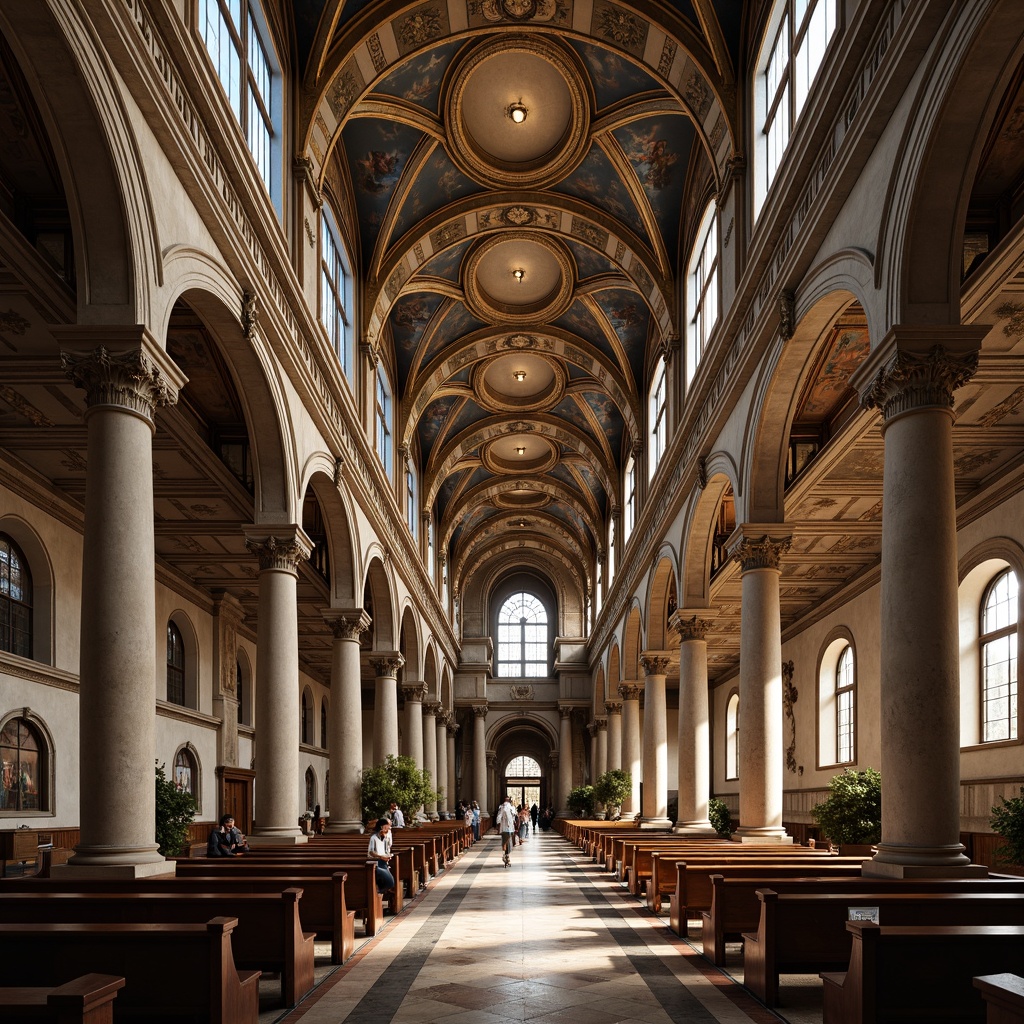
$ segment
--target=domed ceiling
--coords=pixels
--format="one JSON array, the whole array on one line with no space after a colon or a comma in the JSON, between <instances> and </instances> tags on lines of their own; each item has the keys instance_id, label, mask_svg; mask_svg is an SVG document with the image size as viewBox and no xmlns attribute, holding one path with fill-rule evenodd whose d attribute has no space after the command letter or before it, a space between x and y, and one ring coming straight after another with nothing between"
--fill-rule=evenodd
<instances>
[{"instance_id":1,"label":"domed ceiling","mask_svg":"<svg viewBox=\"0 0 1024 1024\"><path fill-rule=\"evenodd\" d=\"M396 439L417 469L422 509L429 510L455 586L486 560L490 549L514 536L556 545L583 595L592 591L612 509L620 505L624 462L642 438L643 410L652 366L678 334L676 290L686 236L688 183L702 182L704 201L731 155L732 113L726 106L739 31L736 2L696 0L658 9L655 25L652 5L620 6L601 0L582 6L567 0L434 0L409 7L365 2L327 4L301 0L295 6L297 44L315 106L306 145L318 176L349 225L363 289L359 332L391 370L397 412Z\"/></svg>"}]
</instances>

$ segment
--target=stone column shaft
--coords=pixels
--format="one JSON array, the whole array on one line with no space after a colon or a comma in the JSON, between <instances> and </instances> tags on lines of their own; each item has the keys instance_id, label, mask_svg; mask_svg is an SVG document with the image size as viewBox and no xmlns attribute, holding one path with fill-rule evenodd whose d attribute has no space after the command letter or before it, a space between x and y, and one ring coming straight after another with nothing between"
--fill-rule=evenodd
<instances>
[{"instance_id":1,"label":"stone column shaft","mask_svg":"<svg viewBox=\"0 0 1024 1024\"><path fill-rule=\"evenodd\" d=\"M441 793L438 803L438 812L448 812L449 806L448 751L447 722L447 714L442 707L436 718L436 748L438 780L436 787Z\"/></svg>"},{"instance_id":2,"label":"stone column shaft","mask_svg":"<svg viewBox=\"0 0 1024 1024\"><path fill-rule=\"evenodd\" d=\"M606 770L622 770L622 719L623 705L621 701L605 701L605 707L608 713L608 720L607 755Z\"/></svg>"},{"instance_id":3,"label":"stone column shaft","mask_svg":"<svg viewBox=\"0 0 1024 1024\"><path fill-rule=\"evenodd\" d=\"M442 787L438 774L437 751L437 728L436 717L441 705L437 702L429 702L423 705L423 718L422 722L424 761L424 770L429 773L431 788L436 790ZM438 804L436 800L427 803L424 808L426 813L431 820L436 820Z\"/></svg>"},{"instance_id":4,"label":"stone column shaft","mask_svg":"<svg viewBox=\"0 0 1024 1024\"><path fill-rule=\"evenodd\" d=\"M595 719L597 730L596 778L608 772L608 719L602 717Z\"/></svg>"},{"instance_id":5,"label":"stone column shaft","mask_svg":"<svg viewBox=\"0 0 1024 1024\"><path fill-rule=\"evenodd\" d=\"M619 694L623 698L622 709L622 759L621 768L630 773L632 781L632 792L622 806L621 813L623 817L632 816L640 812L640 784L642 775L640 721L639 699L640 695L640 688L636 681L619 685Z\"/></svg>"},{"instance_id":6,"label":"stone column shaft","mask_svg":"<svg viewBox=\"0 0 1024 1024\"><path fill-rule=\"evenodd\" d=\"M488 807L486 729L487 705L474 705L473 746L473 792L470 794L462 793L463 799L470 801L475 798L482 807Z\"/></svg>"},{"instance_id":7,"label":"stone column shaft","mask_svg":"<svg viewBox=\"0 0 1024 1024\"><path fill-rule=\"evenodd\" d=\"M559 706L560 720L558 770L558 786L559 790L558 803L560 816L567 816L569 812L566 801L572 785L572 707Z\"/></svg>"},{"instance_id":8,"label":"stone column shaft","mask_svg":"<svg viewBox=\"0 0 1024 1024\"><path fill-rule=\"evenodd\" d=\"M643 794L642 824L651 827L663 828L672 824L667 814L668 756L667 727L666 676L669 661L665 657L645 655L640 660L645 673L645 682L643 760L644 789Z\"/></svg>"},{"instance_id":9,"label":"stone column shaft","mask_svg":"<svg viewBox=\"0 0 1024 1024\"><path fill-rule=\"evenodd\" d=\"M330 812L326 829L327 833L342 833L359 832L362 820L361 781L363 740L361 682L360 636L370 625L370 617L360 609L345 613L333 611L325 615L333 631L331 682L331 700L329 706L329 763L332 783Z\"/></svg>"},{"instance_id":10,"label":"stone column shaft","mask_svg":"<svg viewBox=\"0 0 1024 1024\"><path fill-rule=\"evenodd\" d=\"M374 765L382 765L388 756L399 756L399 727L397 693L397 673L405 661L399 653L386 656L379 656L371 659L375 670L374 733Z\"/></svg>"},{"instance_id":11,"label":"stone column shaft","mask_svg":"<svg viewBox=\"0 0 1024 1024\"><path fill-rule=\"evenodd\" d=\"M448 796L448 809L453 812L455 808L456 778L456 762L455 747L456 737L459 727L455 722L453 715L449 715L446 724L446 752L447 756L446 767L446 792Z\"/></svg>"},{"instance_id":12,"label":"stone column shaft","mask_svg":"<svg viewBox=\"0 0 1024 1024\"><path fill-rule=\"evenodd\" d=\"M426 684L421 682L403 686L402 690L405 703L406 725L405 731L406 739L406 753L415 763L417 768L422 770L424 766L423 733L423 701L426 695Z\"/></svg>"}]
</instances>

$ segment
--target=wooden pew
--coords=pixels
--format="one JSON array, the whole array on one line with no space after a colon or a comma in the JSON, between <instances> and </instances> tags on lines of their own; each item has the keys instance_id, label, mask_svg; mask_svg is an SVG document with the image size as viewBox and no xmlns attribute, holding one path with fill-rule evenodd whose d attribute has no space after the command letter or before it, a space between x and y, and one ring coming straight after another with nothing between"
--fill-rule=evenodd
<instances>
[{"instance_id":1,"label":"wooden pew","mask_svg":"<svg viewBox=\"0 0 1024 1024\"><path fill-rule=\"evenodd\" d=\"M177 925L106 923L100 924L0 923L0 985L18 984L32 986L61 985L85 973L121 973L126 983L118 994L114 1016L118 1024L139 1021L165 1020L178 1024L258 1024L259 971L237 971L232 956L231 937L237 922L235 918L215 917L206 923Z\"/></svg>"},{"instance_id":2,"label":"wooden pew","mask_svg":"<svg viewBox=\"0 0 1024 1024\"><path fill-rule=\"evenodd\" d=\"M43 1022L47 1024L113 1024L113 1001L126 979L113 975L87 974L59 986L0 988L0 1018L7 1024L19 1024L23 1022Z\"/></svg>"},{"instance_id":3,"label":"wooden pew","mask_svg":"<svg viewBox=\"0 0 1024 1024\"><path fill-rule=\"evenodd\" d=\"M1024 1020L1024 979L1016 975L1004 973L973 978L973 984L981 993L986 1002L987 1008L986 1024L1021 1024Z\"/></svg>"},{"instance_id":4,"label":"wooden pew","mask_svg":"<svg viewBox=\"0 0 1024 1024\"><path fill-rule=\"evenodd\" d=\"M113 893L54 892L41 889L28 892L0 893L0 919L11 922L37 923L205 923L214 914L238 918L238 924L232 935L232 950L236 966L281 973L281 995L285 1006L294 1006L314 985L314 932L302 932L299 911L302 889L288 888L280 893Z\"/></svg>"},{"instance_id":5,"label":"wooden pew","mask_svg":"<svg viewBox=\"0 0 1024 1024\"><path fill-rule=\"evenodd\" d=\"M0 899L9 892L36 891L101 893L205 893L214 903L218 894L267 893L279 895L287 888L299 888L304 893L298 907L303 931L331 941L332 963L341 964L352 955L355 949L354 912L347 907L348 896L365 902L367 890L372 895L366 934L375 934L383 922L382 903L373 883L373 868L363 865L357 875L339 871L324 875L306 873L302 876L277 873L263 876L249 874L204 876L155 876L137 879L42 879L26 878L6 880L0 886Z\"/></svg>"},{"instance_id":6,"label":"wooden pew","mask_svg":"<svg viewBox=\"0 0 1024 1024\"><path fill-rule=\"evenodd\" d=\"M778 1004L779 974L839 971L850 959L851 934L846 928L850 906L878 906L880 919L887 925L945 926L1020 925L1024 936L1024 892L1011 893L915 892L863 891L859 893L779 893L768 888L757 891L762 907L757 933L744 933L744 985L770 1008Z\"/></svg>"},{"instance_id":7,"label":"wooden pew","mask_svg":"<svg viewBox=\"0 0 1024 1024\"><path fill-rule=\"evenodd\" d=\"M957 1024L986 1024L986 1007L980 992L973 985L973 977L988 971L1017 971L1024 960L1024 926L986 925L881 926L865 922L846 922L852 941L848 970L821 974L824 983L823 1024L894 1024L906 1021Z\"/></svg>"}]
</instances>

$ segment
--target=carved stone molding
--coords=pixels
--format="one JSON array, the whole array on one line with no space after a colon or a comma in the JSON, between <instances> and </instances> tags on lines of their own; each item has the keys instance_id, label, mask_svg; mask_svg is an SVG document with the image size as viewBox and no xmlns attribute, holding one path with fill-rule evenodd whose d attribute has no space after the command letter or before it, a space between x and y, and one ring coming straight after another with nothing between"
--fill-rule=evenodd
<instances>
[{"instance_id":1,"label":"carved stone molding","mask_svg":"<svg viewBox=\"0 0 1024 1024\"><path fill-rule=\"evenodd\" d=\"M608 725L608 720L604 717L596 717L594 720L595 727L598 731L607 729Z\"/></svg>"},{"instance_id":2,"label":"carved stone molding","mask_svg":"<svg viewBox=\"0 0 1024 1024\"><path fill-rule=\"evenodd\" d=\"M559 706L559 713L562 720L570 719L574 712L574 708L571 706Z\"/></svg>"},{"instance_id":3,"label":"carved stone molding","mask_svg":"<svg viewBox=\"0 0 1024 1024\"><path fill-rule=\"evenodd\" d=\"M791 538L775 539L765 536L758 540L752 540L744 539L737 547L735 553L741 565L742 572L758 569L779 569L782 555L790 549L791 543Z\"/></svg>"},{"instance_id":4,"label":"carved stone molding","mask_svg":"<svg viewBox=\"0 0 1024 1024\"><path fill-rule=\"evenodd\" d=\"M436 717L440 715L441 709L441 703L437 701L423 702L422 714L427 717Z\"/></svg>"},{"instance_id":5,"label":"carved stone molding","mask_svg":"<svg viewBox=\"0 0 1024 1024\"><path fill-rule=\"evenodd\" d=\"M534 688L532 684L516 684L509 687L509 695L511 700L521 702L534 700Z\"/></svg>"},{"instance_id":6,"label":"carved stone molding","mask_svg":"<svg viewBox=\"0 0 1024 1024\"><path fill-rule=\"evenodd\" d=\"M337 612L328 611L323 614L334 638L358 643L362 634L368 629L372 621L370 617L365 611Z\"/></svg>"},{"instance_id":7,"label":"carved stone molding","mask_svg":"<svg viewBox=\"0 0 1024 1024\"><path fill-rule=\"evenodd\" d=\"M259 312L256 295L245 289L242 296L240 321L244 338L248 341L253 340L259 319Z\"/></svg>"},{"instance_id":8,"label":"carved stone molding","mask_svg":"<svg viewBox=\"0 0 1024 1024\"><path fill-rule=\"evenodd\" d=\"M871 384L861 396L862 408L879 408L885 421L905 412L926 407L939 407L953 411L953 393L970 380L978 367L978 351L953 354L941 345L936 345L924 354L899 350L880 368Z\"/></svg>"},{"instance_id":9,"label":"carved stone molding","mask_svg":"<svg viewBox=\"0 0 1024 1024\"><path fill-rule=\"evenodd\" d=\"M401 688L403 699L407 702L415 702L422 703L426 697L427 691L426 683L421 683L403 686Z\"/></svg>"},{"instance_id":10,"label":"carved stone molding","mask_svg":"<svg viewBox=\"0 0 1024 1024\"><path fill-rule=\"evenodd\" d=\"M258 559L260 571L284 571L297 574L298 565L310 557L312 546L309 541L301 531L297 531L287 536L280 537L274 536L261 537L246 535L246 548Z\"/></svg>"},{"instance_id":11,"label":"carved stone molding","mask_svg":"<svg viewBox=\"0 0 1024 1024\"><path fill-rule=\"evenodd\" d=\"M445 722L448 738L454 738L460 730L460 725L454 721L451 717Z\"/></svg>"},{"instance_id":12,"label":"carved stone molding","mask_svg":"<svg viewBox=\"0 0 1024 1024\"><path fill-rule=\"evenodd\" d=\"M779 336L784 341L790 340L793 336L795 330L796 320L795 297L794 293L787 289L783 289L778 296L779 324Z\"/></svg>"},{"instance_id":13,"label":"carved stone molding","mask_svg":"<svg viewBox=\"0 0 1024 1024\"><path fill-rule=\"evenodd\" d=\"M100 406L113 406L138 414L152 424L156 407L176 404L178 395L177 390L145 352L138 349L123 353L114 353L101 345L88 354L61 352L61 367L74 384L85 391L90 409Z\"/></svg>"},{"instance_id":14,"label":"carved stone molding","mask_svg":"<svg viewBox=\"0 0 1024 1024\"><path fill-rule=\"evenodd\" d=\"M622 714L622 701L605 701L604 706L609 716L618 715Z\"/></svg>"},{"instance_id":15,"label":"carved stone molding","mask_svg":"<svg viewBox=\"0 0 1024 1024\"><path fill-rule=\"evenodd\" d=\"M399 654L390 654L385 656L371 657L370 662L377 677L395 677L405 663L404 657Z\"/></svg>"},{"instance_id":16,"label":"carved stone molding","mask_svg":"<svg viewBox=\"0 0 1024 1024\"><path fill-rule=\"evenodd\" d=\"M633 700L639 700L642 692L641 687L636 683L624 684L619 684L618 692L624 701Z\"/></svg>"},{"instance_id":17,"label":"carved stone molding","mask_svg":"<svg viewBox=\"0 0 1024 1024\"><path fill-rule=\"evenodd\" d=\"M472 709L475 717L479 719L486 719L489 708L485 703L484 705L473 705Z\"/></svg>"},{"instance_id":18,"label":"carved stone molding","mask_svg":"<svg viewBox=\"0 0 1024 1024\"><path fill-rule=\"evenodd\" d=\"M671 664L671 660L667 657L643 654L640 658L640 663L646 675L665 675Z\"/></svg>"}]
</instances>

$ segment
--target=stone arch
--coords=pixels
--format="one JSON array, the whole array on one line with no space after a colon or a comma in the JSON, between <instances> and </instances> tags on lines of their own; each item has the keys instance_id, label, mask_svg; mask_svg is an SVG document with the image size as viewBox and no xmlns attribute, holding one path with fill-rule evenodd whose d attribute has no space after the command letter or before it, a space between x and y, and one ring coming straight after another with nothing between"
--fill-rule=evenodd
<instances>
[{"instance_id":1,"label":"stone arch","mask_svg":"<svg viewBox=\"0 0 1024 1024\"><path fill-rule=\"evenodd\" d=\"M427 644L424 662L423 678L427 688L426 701L430 702L439 701L439 693L438 676L434 645L432 641Z\"/></svg>"},{"instance_id":2,"label":"stone arch","mask_svg":"<svg viewBox=\"0 0 1024 1024\"><path fill-rule=\"evenodd\" d=\"M518 731L529 731L543 738L548 743L548 751L558 749L558 728L537 712L527 710L513 718L507 717L498 718L487 728L486 741L488 749L500 750L503 739ZM497 762L499 770L503 770L508 759L499 755ZM543 771L546 759L538 758Z\"/></svg>"},{"instance_id":3,"label":"stone arch","mask_svg":"<svg viewBox=\"0 0 1024 1024\"><path fill-rule=\"evenodd\" d=\"M422 677L423 663L422 659L418 623L411 603L408 599L404 604L401 618L399 650L405 659L399 678L402 682L420 681Z\"/></svg>"},{"instance_id":4,"label":"stone arch","mask_svg":"<svg viewBox=\"0 0 1024 1024\"><path fill-rule=\"evenodd\" d=\"M604 666L599 664L595 675L594 688L593 705L592 712L593 716L603 716L605 712L604 704L606 699L605 690L605 683Z\"/></svg>"},{"instance_id":5,"label":"stone arch","mask_svg":"<svg viewBox=\"0 0 1024 1024\"><path fill-rule=\"evenodd\" d=\"M55 645L54 632L57 594L53 564L46 546L37 532L30 524L19 516L9 514L0 517L0 532L8 535L19 548L27 561L32 583L32 657L34 661L49 665L54 665Z\"/></svg>"},{"instance_id":6,"label":"stone arch","mask_svg":"<svg viewBox=\"0 0 1024 1024\"><path fill-rule=\"evenodd\" d=\"M443 668L442 672L440 694L440 699L443 711L451 711L454 707L454 697L450 669L446 662Z\"/></svg>"},{"instance_id":7,"label":"stone arch","mask_svg":"<svg viewBox=\"0 0 1024 1024\"><path fill-rule=\"evenodd\" d=\"M646 647L652 650L667 650L670 646L668 622L670 616L675 609L672 605L672 597L678 602L678 595L675 551L668 545L664 544L651 577L646 604L648 617Z\"/></svg>"},{"instance_id":8,"label":"stone arch","mask_svg":"<svg viewBox=\"0 0 1024 1024\"><path fill-rule=\"evenodd\" d=\"M875 279L886 300L886 329L894 324L959 324L962 236L972 184L1002 94L1024 51L1024 40L1020 32L1020 8L1013 0L984 0L957 7L940 34L943 44L931 58L912 106L914 113L894 160L876 247L879 257ZM946 5L935 5L934 19L947 15ZM871 339L877 345L883 335Z\"/></svg>"},{"instance_id":9,"label":"stone arch","mask_svg":"<svg viewBox=\"0 0 1024 1024\"><path fill-rule=\"evenodd\" d=\"M326 453L319 452L309 458L302 472L300 492L304 495L308 486L312 489L319 503L327 529L327 536L330 558L331 606L336 607L353 608L361 604L362 594L356 591L358 556L357 518L351 508L351 501L347 491L335 485L334 463Z\"/></svg>"},{"instance_id":10,"label":"stone arch","mask_svg":"<svg viewBox=\"0 0 1024 1024\"><path fill-rule=\"evenodd\" d=\"M691 493L687 515L684 519L683 542L679 602L679 607L694 608L708 607L710 599L710 577L713 540L719 507L729 488L735 493L735 476L721 471L710 473L706 484L701 490Z\"/></svg>"},{"instance_id":11,"label":"stone arch","mask_svg":"<svg viewBox=\"0 0 1024 1024\"><path fill-rule=\"evenodd\" d=\"M627 616L624 628L624 635L622 653L622 670L625 681L639 680L643 678L639 662L643 647L643 624L641 608L638 600L634 598Z\"/></svg>"},{"instance_id":12,"label":"stone arch","mask_svg":"<svg viewBox=\"0 0 1024 1024\"><path fill-rule=\"evenodd\" d=\"M369 589L372 601L373 612L371 625L372 635L372 649L376 651L397 651L398 638L394 588L390 572L379 552L379 546L374 545L375 551L371 547L371 555L365 576L364 590Z\"/></svg>"}]
</instances>

